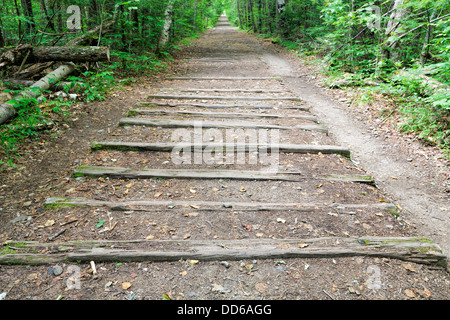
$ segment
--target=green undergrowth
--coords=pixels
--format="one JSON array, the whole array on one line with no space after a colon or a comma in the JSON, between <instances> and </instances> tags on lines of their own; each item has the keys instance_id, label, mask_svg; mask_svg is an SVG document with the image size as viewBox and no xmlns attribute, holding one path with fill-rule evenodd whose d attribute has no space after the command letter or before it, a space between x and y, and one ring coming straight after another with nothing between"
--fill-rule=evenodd
<instances>
[{"instance_id":1,"label":"green undergrowth","mask_svg":"<svg viewBox=\"0 0 450 320\"><path fill-rule=\"evenodd\" d=\"M111 53L112 61L107 63L101 63L94 69L82 72L77 70L63 81L71 83L65 86L63 92L77 95L73 101L68 96L62 97L52 97L52 91L42 91L38 98L30 98L11 101L18 114L0 127L0 172L9 167L13 167L22 154L21 147L23 143L39 139L46 135L52 135L67 127L74 117L73 112L73 105L81 103L89 104L95 101L105 100L109 92L113 90L120 90L136 81L140 77L153 75L167 69L167 65L173 59L168 51L162 57L150 52L133 53L115 51ZM4 93L13 96L22 90L11 90L3 89ZM170 50L178 50L178 46L172 45ZM183 44L189 44L190 39L184 39Z\"/></svg>"},{"instance_id":2,"label":"green undergrowth","mask_svg":"<svg viewBox=\"0 0 450 320\"><path fill-rule=\"evenodd\" d=\"M438 146L442 151L446 159L450 160L450 90L447 82L436 82L433 72L428 68L422 68L415 66L408 68L384 69L378 74L359 72L352 73L344 72L342 66L336 67L331 66L329 61L311 48L304 46L300 43L281 39L279 36L272 38L272 42L278 44L288 50L300 59L309 60L309 64L319 68L324 80L324 85L329 85L340 79L347 79L346 83L340 88L344 90L354 90L357 94L356 102L364 104L376 103L380 98L386 107L381 110L378 116L383 120L393 119L396 123L397 128L400 132L416 134L417 138L427 145ZM271 35L262 35L267 39Z\"/></svg>"}]
</instances>

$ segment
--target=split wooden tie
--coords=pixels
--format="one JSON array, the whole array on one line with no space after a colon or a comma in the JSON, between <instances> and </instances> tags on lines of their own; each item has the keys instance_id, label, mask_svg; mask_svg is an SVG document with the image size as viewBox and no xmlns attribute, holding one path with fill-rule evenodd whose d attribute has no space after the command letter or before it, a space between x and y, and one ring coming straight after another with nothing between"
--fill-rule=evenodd
<instances>
[{"instance_id":1,"label":"split wooden tie","mask_svg":"<svg viewBox=\"0 0 450 320\"><path fill-rule=\"evenodd\" d=\"M312 124L302 124L291 126L272 125L272 124L253 122L243 122L245 121L236 122L226 121L228 122L210 121L206 121L200 120L196 121L192 120L181 120L159 119L137 118L131 118L129 117L120 119L119 125L124 126L128 125L152 127L171 128L203 128L207 129L212 128L227 129L231 129L235 128L239 129L243 128L250 129L268 129L293 130L320 131L318 132L328 133L328 129L320 125Z\"/></svg>"},{"instance_id":2,"label":"split wooden tie","mask_svg":"<svg viewBox=\"0 0 450 320\"><path fill-rule=\"evenodd\" d=\"M230 170L190 169L143 169L139 170L128 168L113 167L93 166L80 166L73 171L73 177L79 177L83 176L92 177L106 177L126 179L149 179L153 178L182 179L220 179L264 181L286 181L297 182L314 179L321 180L347 182L356 182L370 184L375 184L373 177L363 175L340 175L332 174L314 177L304 175L300 172L290 172L284 171L280 172L270 171L258 171Z\"/></svg>"},{"instance_id":3,"label":"split wooden tie","mask_svg":"<svg viewBox=\"0 0 450 320\"><path fill-rule=\"evenodd\" d=\"M302 98L296 97L281 97L259 96L215 96L179 95L161 95L153 94L148 96L149 99L177 100L214 100L218 101L222 100L233 101L243 100L254 101L275 101L279 100L290 101L296 101L300 102Z\"/></svg>"},{"instance_id":4,"label":"split wooden tie","mask_svg":"<svg viewBox=\"0 0 450 320\"><path fill-rule=\"evenodd\" d=\"M139 200L109 201L88 199L76 198L55 197L46 199L45 206L48 209L56 209L68 207L105 207L115 211L126 211L130 210L137 211L148 211L155 212L155 210L170 210L186 208L194 208L198 211L228 211L232 210L245 211L287 211L314 212L322 210L329 210L343 212L365 209L382 210L395 216L399 215L397 206L391 203L369 203L365 204L343 203L332 203L328 204L310 203L299 203L247 202L225 201L197 201L193 200L189 201L177 200Z\"/></svg>"},{"instance_id":5,"label":"split wooden tie","mask_svg":"<svg viewBox=\"0 0 450 320\"><path fill-rule=\"evenodd\" d=\"M441 249L427 238L417 237L402 238L398 237L369 237L351 238L330 237L326 238L282 239L206 240L122 240L118 241L110 240L80 240L57 243L53 242L44 243L23 241L19 243L10 242L9 247L20 248L17 253L0 255L0 264L27 264L36 265L62 263L78 263L94 261L103 262L139 262L150 261L154 262L187 260L192 259L203 261L212 261L253 259L321 258L355 257L357 256L396 259L418 263L442 266L446 264L446 256L442 254ZM44 249L49 253L44 254L34 253Z\"/></svg>"},{"instance_id":6,"label":"split wooden tie","mask_svg":"<svg viewBox=\"0 0 450 320\"><path fill-rule=\"evenodd\" d=\"M168 115L179 116L202 117L207 118L227 118L231 119L238 118L236 119L245 118L256 119L260 118L265 119L296 119L310 121L318 123L317 117L309 115L287 115L279 114L257 113L227 112L208 112L186 111L185 110L181 111L146 109L135 109L129 112L129 116L136 115L159 115L164 116Z\"/></svg>"},{"instance_id":7,"label":"split wooden tie","mask_svg":"<svg viewBox=\"0 0 450 320\"><path fill-rule=\"evenodd\" d=\"M252 144L202 143L198 144L194 143L155 143L133 142L105 141L100 142L95 142L91 147L92 150L117 150L140 151L170 152L176 149L187 151L205 150L205 149L217 151L236 152L263 151L270 152L274 151L287 153L314 154L322 153L323 154L340 154L346 156L350 156L350 150L344 147L329 145L306 145L284 144Z\"/></svg>"}]
</instances>

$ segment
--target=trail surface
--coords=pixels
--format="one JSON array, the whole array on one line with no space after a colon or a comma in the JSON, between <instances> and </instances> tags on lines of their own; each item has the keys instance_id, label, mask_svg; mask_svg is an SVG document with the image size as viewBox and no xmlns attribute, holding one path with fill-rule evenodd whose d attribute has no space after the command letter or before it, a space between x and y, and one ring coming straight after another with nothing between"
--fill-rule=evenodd
<instances>
[{"instance_id":1,"label":"trail surface","mask_svg":"<svg viewBox=\"0 0 450 320\"><path fill-rule=\"evenodd\" d=\"M6 242L0 258L0 289L10 299L54 299L60 295L70 299L273 299L449 299L449 276L443 268L448 263L438 241L407 221L392 196L377 187L377 179L351 161L352 151L329 131L340 133L330 121L335 111L329 106L321 106L312 86L298 79L298 71L284 58L257 39L235 29L222 17L218 24L188 49L176 75L146 87L135 88L102 104L51 147L54 155L34 155L35 163L15 175L7 177L1 187L5 191L1 240ZM28 186L22 191L13 188L15 181L23 188L28 180Z\"/></svg>"}]
</instances>

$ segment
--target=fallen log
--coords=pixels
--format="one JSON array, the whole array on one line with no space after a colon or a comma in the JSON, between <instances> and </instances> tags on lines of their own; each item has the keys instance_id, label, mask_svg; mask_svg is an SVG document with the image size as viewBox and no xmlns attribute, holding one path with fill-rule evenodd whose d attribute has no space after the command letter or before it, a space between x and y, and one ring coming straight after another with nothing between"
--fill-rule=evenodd
<instances>
[{"instance_id":1,"label":"fallen log","mask_svg":"<svg viewBox=\"0 0 450 320\"><path fill-rule=\"evenodd\" d=\"M8 50L2 53L0 57L0 68L5 67L5 66L17 63L20 64L23 60L29 50L32 48L31 45L25 44L26 45L21 45Z\"/></svg>"},{"instance_id":2,"label":"fallen log","mask_svg":"<svg viewBox=\"0 0 450 320\"><path fill-rule=\"evenodd\" d=\"M34 59L40 61L59 61L82 62L110 61L110 52L108 47L90 46L53 46L51 47L41 46L32 48L29 58L31 62Z\"/></svg>"},{"instance_id":3,"label":"fallen log","mask_svg":"<svg viewBox=\"0 0 450 320\"><path fill-rule=\"evenodd\" d=\"M50 89L51 83L49 82L55 83L61 80L74 71L75 67L72 62L68 62L47 75L35 83L30 87L45 90ZM76 47L84 44L93 39L93 38L109 31L109 29L115 22L116 17L114 16L113 20L106 22L95 28L90 30L84 34L71 40L63 46L70 51L76 49ZM14 96L12 100L6 102L0 105L0 125L4 123L16 114L16 111L13 102L24 98L36 97L40 94L40 90L33 90L27 89ZM8 53L9 51L2 54L0 61ZM28 49L26 59L28 60L29 53L31 49ZM109 51L107 48L107 59L109 62ZM58 55L62 57L61 51L60 49ZM24 63L24 59L22 59L22 64Z\"/></svg>"},{"instance_id":4,"label":"fallen log","mask_svg":"<svg viewBox=\"0 0 450 320\"><path fill-rule=\"evenodd\" d=\"M21 92L16 95L10 100L0 105L0 124L2 124L15 115L16 111L14 105L14 101L26 98L30 98L35 97L39 95L41 90L46 90L50 88L52 82L57 82L64 78L69 74L74 71L76 65L69 63L61 66L38 81L34 83L31 87ZM35 88L42 89L40 90L35 90Z\"/></svg>"},{"instance_id":5,"label":"fallen log","mask_svg":"<svg viewBox=\"0 0 450 320\"><path fill-rule=\"evenodd\" d=\"M28 79L40 74L53 65L55 63L52 61L48 61L50 62L46 62L36 63L31 65L25 69L19 72L15 72L15 77L18 79Z\"/></svg>"},{"instance_id":6,"label":"fallen log","mask_svg":"<svg viewBox=\"0 0 450 320\"><path fill-rule=\"evenodd\" d=\"M110 52L108 47L90 46L44 46L32 47L29 45L25 45L14 48L2 54L0 58L0 67L4 67L10 65L19 65L25 61L27 64L32 63L52 61L86 62L110 61Z\"/></svg>"},{"instance_id":7,"label":"fallen log","mask_svg":"<svg viewBox=\"0 0 450 320\"><path fill-rule=\"evenodd\" d=\"M4 79L3 81L2 79L2 84L9 89L19 89L33 86L36 81L31 80L11 79ZM49 87L58 90L64 90L72 85L72 82L60 82L56 83L52 82ZM85 84L80 82L76 82L74 83L73 83L75 89L80 88L84 88Z\"/></svg>"}]
</instances>

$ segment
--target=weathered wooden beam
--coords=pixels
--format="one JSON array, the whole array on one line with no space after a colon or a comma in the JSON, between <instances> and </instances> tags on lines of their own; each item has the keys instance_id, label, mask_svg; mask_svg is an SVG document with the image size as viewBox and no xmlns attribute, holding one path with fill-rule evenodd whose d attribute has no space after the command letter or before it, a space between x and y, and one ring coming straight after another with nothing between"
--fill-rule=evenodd
<instances>
[{"instance_id":1,"label":"weathered wooden beam","mask_svg":"<svg viewBox=\"0 0 450 320\"><path fill-rule=\"evenodd\" d=\"M280 90L266 89L222 89L216 88L212 89L208 88L193 88L181 89L165 88L161 88L160 91L164 91L189 92L206 92L227 93L233 92L248 93L287 93L287 91Z\"/></svg>"},{"instance_id":2,"label":"weathered wooden beam","mask_svg":"<svg viewBox=\"0 0 450 320\"><path fill-rule=\"evenodd\" d=\"M209 201L194 201L170 200L166 201L162 200L137 200L115 201L108 201L78 198L53 197L46 199L45 206L46 209L57 209L67 207L106 207L112 210L123 211L131 210L146 211L162 210L188 208L194 208L198 211L204 211L213 210L217 212L227 210L252 211L290 211L313 212L321 210L335 210L339 212L344 212L352 210L374 209L384 211L396 216L398 216L398 210L397 206L391 203L368 203L364 204L342 203L319 204L315 203L300 203L278 202L277 203L261 202Z\"/></svg>"},{"instance_id":3,"label":"weathered wooden beam","mask_svg":"<svg viewBox=\"0 0 450 320\"><path fill-rule=\"evenodd\" d=\"M11 242L7 245L17 249L11 249L16 253L0 255L0 264L52 264L58 262L65 262L90 263L90 261L109 262L141 262L145 261L160 262L193 259L203 261L213 261L255 259L328 258L349 257L361 256L394 259L435 266L446 267L447 259L438 245L423 237L370 237L352 238L328 237L326 238L280 239L211 240L93 240L43 243L20 241L15 248L15 242ZM31 252L44 248L53 252L48 254L36 254Z\"/></svg>"},{"instance_id":4,"label":"weathered wooden beam","mask_svg":"<svg viewBox=\"0 0 450 320\"><path fill-rule=\"evenodd\" d=\"M289 115L281 114L260 113L224 112L202 112L181 110L179 111L166 110L146 109L134 109L129 112L129 117L135 114L144 115L168 115L189 116L194 117L217 118L228 118L232 119L237 118L237 119L254 118L277 119L298 119L316 122L319 122L316 116L309 115L287 114Z\"/></svg>"},{"instance_id":5,"label":"weathered wooden beam","mask_svg":"<svg viewBox=\"0 0 450 320\"><path fill-rule=\"evenodd\" d=\"M236 103L230 104L229 103L225 104L215 104L193 103L186 103L182 102L178 103L163 102L157 101L153 101L149 102L141 102L136 105L139 107L153 107L157 106L168 107L195 107L209 109L226 109L231 108L254 109L264 109L271 110L269 109L290 110L296 110L309 111L310 108L302 106L289 107L277 106L276 107L267 105L248 105Z\"/></svg>"},{"instance_id":6,"label":"weathered wooden beam","mask_svg":"<svg viewBox=\"0 0 450 320\"><path fill-rule=\"evenodd\" d=\"M166 79L169 80L183 80L204 81L235 81L256 80L273 80L280 81L283 80L279 77L256 77L258 76L253 77L249 76L245 77L207 77L191 76L193 77L185 76L179 76L177 77L170 77Z\"/></svg>"},{"instance_id":7,"label":"weathered wooden beam","mask_svg":"<svg viewBox=\"0 0 450 320\"><path fill-rule=\"evenodd\" d=\"M179 120L159 119L135 118L123 118L118 121L120 126L130 125L154 127L171 128L195 128L200 127L206 129L212 128L229 129L236 128L259 129L268 129L293 130L320 131L318 132L328 133L328 129L320 125L310 124L305 124L290 126L281 126L262 123L254 122L234 122L226 121L228 122L200 121L187 120L183 121Z\"/></svg>"},{"instance_id":8,"label":"weathered wooden beam","mask_svg":"<svg viewBox=\"0 0 450 320\"><path fill-rule=\"evenodd\" d=\"M164 95L152 94L147 97L149 99L164 99L169 100L173 99L178 100L232 100L237 101L237 100L260 101L277 101L281 100L282 101L301 101L301 98L297 97L280 97L258 96L260 97L254 96L216 96L184 95Z\"/></svg>"},{"instance_id":9,"label":"weathered wooden beam","mask_svg":"<svg viewBox=\"0 0 450 320\"><path fill-rule=\"evenodd\" d=\"M299 172L290 172L284 171L280 172L266 171L227 170L197 169L145 169L137 170L129 168L93 166L79 166L73 170L73 177L87 176L90 177L106 177L126 179L149 179L153 178L180 179L221 179L244 180L262 180L287 181L296 182L314 179L331 181L352 182L374 184L373 177L362 175L337 175L307 176L303 175Z\"/></svg>"},{"instance_id":10,"label":"weathered wooden beam","mask_svg":"<svg viewBox=\"0 0 450 320\"><path fill-rule=\"evenodd\" d=\"M239 144L227 143L205 143L201 144L185 143L154 143L111 141L105 141L101 142L94 142L90 149L95 150L118 150L141 151L171 152L176 148L180 148L184 151L189 150L193 151L198 150L203 150L207 148L211 150L220 150L230 152L246 152L259 150L263 150L269 152L274 151L287 153L316 154L320 153L325 154L340 154L346 156L350 156L350 150L344 147L329 145L307 145L285 144Z\"/></svg>"}]
</instances>

